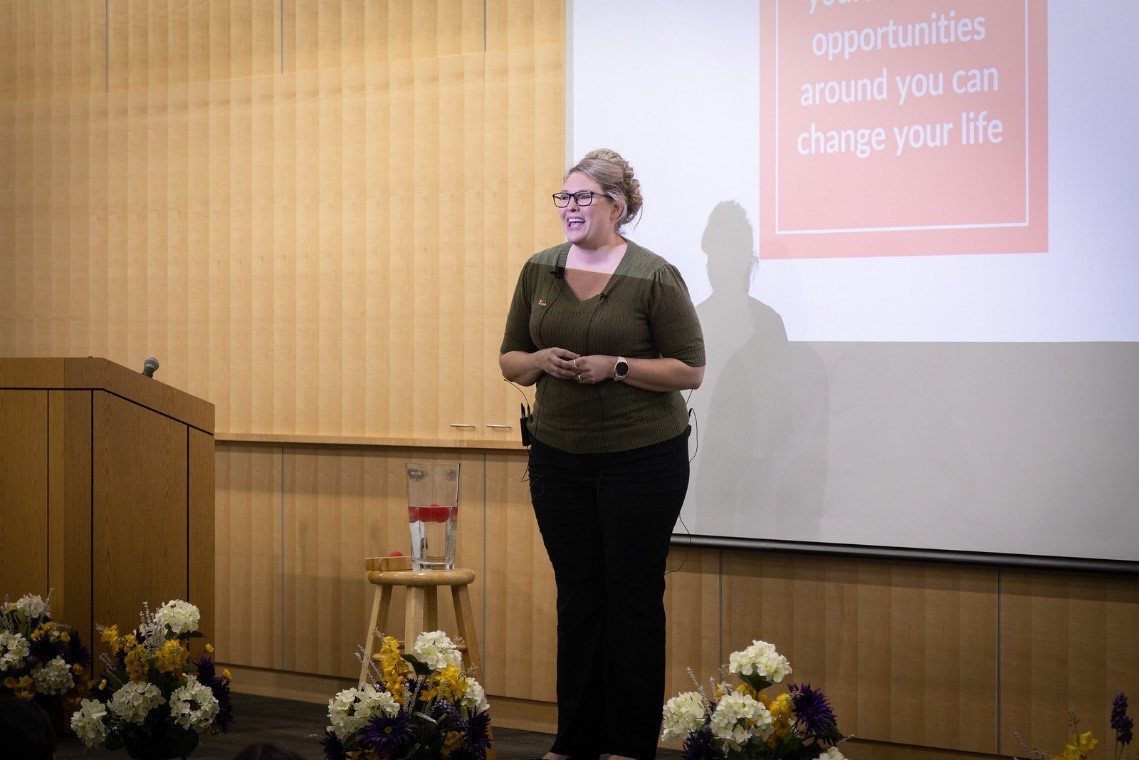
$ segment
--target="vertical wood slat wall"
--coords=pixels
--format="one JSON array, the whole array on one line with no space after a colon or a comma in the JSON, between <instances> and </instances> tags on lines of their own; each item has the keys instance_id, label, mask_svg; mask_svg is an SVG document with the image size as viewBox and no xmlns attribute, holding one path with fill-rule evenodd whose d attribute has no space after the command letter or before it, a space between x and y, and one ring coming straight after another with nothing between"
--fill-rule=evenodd
<instances>
[{"instance_id":1,"label":"vertical wood slat wall","mask_svg":"<svg viewBox=\"0 0 1139 760\"><path fill-rule=\"evenodd\" d=\"M478 571L475 605L483 614L485 681L498 710L521 724L548 727L553 674L552 579L528 507L522 453L470 451L471 442L504 445L518 434L485 425L516 422L517 393L500 381L495 361L503 314L520 263L529 253L560 238L554 215L540 202L560 180L564 152L565 10L562 2L510 0L202 0L0 0L0 355L98 355L132 367L158 355L160 380L215 403L220 434L374 436L430 442L434 449L279 446L219 442L217 449L217 619L210 632L247 685L265 681L286 694L317 698L352 676L370 591L361 581L362 557L406 540L402 462L427 455L464 462L461 561ZM929 760L1016 749L1011 731L1058 752L1068 706L1106 741L1106 704L1117 691L1139 688L1134 632L1139 625L1139 587L1134 578L676 548L669 564L669 694L691 687L686 667L705 680L735 650L757 637L773 641L790 657L800 679L831 693L843 727L865 741L851 756L889 759L919 755Z\"/></svg>"},{"instance_id":2,"label":"vertical wood slat wall","mask_svg":"<svg viewBox=\"0 0 1139 760\"><path fill-rule=\"evenodd\" d=\"M0 185L0 219L5 255L0 267L0 298L4 303L0 351L8 355L97 355L133 367L152 354L162 362L159 379L215 403L219 432L411 437L420 439L516 441L516 393L501 381L495 361L503 314L520 261L558 235L557 216L534 203L560 181L564 135L564 8L560 2L455 0L338 2L255 0L95 2L0 0L0 155L6 177Z\"/></svg>"}]
</instances>

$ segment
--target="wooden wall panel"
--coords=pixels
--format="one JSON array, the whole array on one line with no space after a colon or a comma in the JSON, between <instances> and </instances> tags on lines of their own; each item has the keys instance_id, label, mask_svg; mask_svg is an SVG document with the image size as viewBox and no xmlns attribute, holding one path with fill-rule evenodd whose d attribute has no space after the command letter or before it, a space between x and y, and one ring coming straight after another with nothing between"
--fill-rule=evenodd
<instances>
[{"instance_id":1,"label":"wooden wall panel","mask_svg":"<svg viewBox=\"0 0 1139 760\"><path fill-rule=\"evenodd\" d=\"M723 650L721 616L722 590L720 570L721 555L720 551L675 545L669 555L666 578L667 660L665 699L695 688L698 683L705 688L727 662L728 653Z\"/></svg>"},{"instance_id":2,"label":"wooden wall panel","mask_svg":"<svg viewBox=\"0 0 1139 760\"><path fill-rule=\"evenodd\" d=\"M486 627L514 615L518 599L484 599L494 523L484 508L484 454L474 452L347 447L259 446L220 444L217 453L217 602L219 621L225 621L218 637L219 658L228 664L353 680L358 672L355 650L363 643L372 590L364 577L363 559L397 550L409 553L410 536L407 525L405 463L412 461L458 461L463 465L457 564L475 569L477 579L470 589L481 640L490 635ZM403 594L397 594L390 628L401 630ZM453 611L445 604L439 617L443 628L455 632ZM543 645L552 653L552 639L546 635ZM552 606L543 619L552 627Z\"/></svg>"},{"instance_id":3,"label":"wooden wall panel","mask_svg":"<svg viewBox=\"0 0 1139 760\"><path fill-rule=\"evenodd\" d=\"M997 574L992 569L746 553L724 553L724 647L730 654L758 638L771 642L792 662L792 682L807 682L824 687L836 707L842 729L865 739L983 752L995 750L997 690Z\"/></svg>"},{"instance_id":4,"label":"wooden wall panel","mask_svg":"<svg viewBox=\"0 0 1139 760\"><path fill-rule=\"evenodd\" d=\"M370 589L364 580L363 559L390 541L399 516L387 499L377 504L379 496L392 490L386 481L397 474L352 452L337 457L302 449L285 452L284 554L286 639L295 645L285 651L284 669L323 674L347 674L360 669L354 656L357 642L362 643L370 600ZM375 500L365 482L376 485ZM403 528L406 533L406 509L403 510ZM379 519L368 519L374 509Z\"/></svg>"},{"instance_id":5,"label":"wooden wall panel","mask_svg":"<svg viewBox=\"0 0 1139 760\"><path fill-rule=\"evenodd\" d=\"M1019 732L1032 746L1059 752L1066 740L1067 712L1074 709L1080 720L1081 731L1092 730L1103 746L1098 751L1109 757L1115 734L1108 726L1112 698L1123 691L1130 699L1132 716L1139 693L1139 652L1135 645L1135 633L1139 628L1139 586L1134 577L1006 569L1001 575L1001 660L1002 698L1000 702L1001 750L1009 753L1019 750L1012 732Z\"/></svg>"},{"instance_id":6,"label":"wooden wall panel","mask_svg":"<svg viewBox=\"0 0 1139 760\"><path fill-rule=\"evenodd\" d=\"M126 0L106 4L106 29L107 87L110 91L172 87L190 83L267 76L278 72L280 67L280 2L276 0L210 0L188 3L178 0ZM98 17L105 14L101 2L97 7ZM100 43L99 58L104 58Z\"/></svg>"},{"instance_id":7,"label":"wooden wall panel","mask_svg":"<svg viewBox=\"0 0 1139 760\"><path fill-rule=\"evenodd\" d=\"M47 96L61 98L103 90L105 77L104 54L105 16L102 2L67 0L41 0L37 2L22 0L0 0L0 102Z\"/></svg>"},{"instance_id":8,"label":"wooden wall panel","mask_svg":"<svg viewBox=\"0 0 1139 760\"><path fill-rule=\"evenodd\" d=\"M500 381L495 359L505 310L521 260L560 237L555 213L533 201L559 182L563 139L564 6L466 0L287 3L259 0L183 4L165 0L143 0L86 7L86 17L57 2L76 18L43 28L29 0L8 0L0 10L14 21L15 49L0 60L12 96L0 106L0 158L10 158L8 180L0 183L0 304L0 354L104 356L130 367L152 354L162 361L159 379L216 403L218 430L235 433L354 435L477 442L516 435L513 390ZM101 86L61 96L38 72L63 49L73 52L77 35L89 38ZM492 55L483 29L498 30Z\"/></svg>"},{"instance_id":9,"label":"wooden wall panel","mask_svg":"<svg viewBox=\"0 0 1139 760\"><path fill-rule=\"evenodd\" d=\"M302 0L286 4L283 28L285 47L284 68L287 72L323 68L349 68L414 58L439 58L480 53L484 51L483 21L485 4L480 0L374 0L364 3L343 3L336 0Z\"/></svg>"},{"instance_id":10,"label":"wooden wall panel","mask_svg":"<svg viewBox=\"0 0 1139 760\"><path fill-rule=\"evenodd\" d=\"M46 599L49 592L49 546L49 508L48 469L49 457L48 394L46 390L0 390L0 509L4 515L0 522L0 595L6 595L13 601L26 594L38 594Z\"/></svg>"},{"instance_id":11,"label":"wooden wall panel","mask_svg":"<svg viewBox=\"0 0 1139 760\"><path fill-rule=\"evenodd\" d=\"M485 640L482 646L485 674L483 683L490 693L513 699L551 701L555 699L556 647L556 596L552 568L546 555L530 502L525 456L495 453L486 455L486 522L485 585L487 590Z\"/></svg>"},{"instance_id":12,"label":"wooden wall panel","mask_svg":"<svg viewBox=\"0 0 1139 760\"><path fill-rule=\"evenodd\" d=\"M215 491L216 486L214 440L213 436L191 427L187 429L187 463L190 479L187 485L188 547L188 574L190 582L187 598L199 607L202 618L215 630L217 626L216 603L216 524Z\"/></svg>"},{"instance_id":13,"label":"wooden wall panel","mask_svg":"<svg viewBox=\"0 0 1139 760\"><path fill-rule=\"evenodd\" d=\"M283 667L285 642L283 591L284 587L282 456L279 449L268 447L254 448L231 445L217 448L215 505L216 517L216 574L215 595L216 621L209 626L220 662L267 669Z\"/></svg>"},{"instance_id":14,"label":"wooden wall panel","mask_svg":"<svg viewBox=\"0 0 1139 760\"><path fill-rule=\"evenodd\" d=\"M1009 760L1004 756L999 756L989 753L964 752L911 745L866 741L856 737L840 745L840 751L850 760Z\"/></svg>"}]
</instances>

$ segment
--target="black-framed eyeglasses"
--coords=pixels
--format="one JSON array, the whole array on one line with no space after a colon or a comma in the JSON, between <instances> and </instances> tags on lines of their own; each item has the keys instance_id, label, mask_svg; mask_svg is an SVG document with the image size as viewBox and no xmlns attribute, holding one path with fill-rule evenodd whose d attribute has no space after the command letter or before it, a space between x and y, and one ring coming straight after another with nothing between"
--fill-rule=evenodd
<instances>
[{"instance_id":1,"label":"black-framed eyeglasses","mask_svg":"<svg viewBox=\"0 0 1139 760\"><path fill-rule=\"evenodd\" d=\"M571 199L579 206L587 206L591 205L595 197L608 197L604 193L588 190L583 190L575 193L561 192L552 194L552 196L555 206L559 208L564 208L568 206Z\"/></svg>"}]
</instances>

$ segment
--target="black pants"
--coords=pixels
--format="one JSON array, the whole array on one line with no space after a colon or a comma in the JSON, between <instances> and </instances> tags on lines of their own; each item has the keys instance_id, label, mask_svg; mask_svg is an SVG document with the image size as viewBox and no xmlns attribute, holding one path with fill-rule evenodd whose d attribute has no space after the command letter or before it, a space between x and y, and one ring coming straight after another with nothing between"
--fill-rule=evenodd
<instances>
[{"instance_id":1,"label":"black pants","mask_svg":"<svg viewBox=\"0 0 1139 760\"><path fill-rule=\"evenodd\" d=\"M532 442L529 458L530 489L537 522L553 567L557 589L557 676L558 732L551 751L577 759L590 760L606 753L653 759L661 728L665 673L664 575L671 536L689 483L687 432L671 440L627 452L577 455Z\"/></svg>"}]
</instances>

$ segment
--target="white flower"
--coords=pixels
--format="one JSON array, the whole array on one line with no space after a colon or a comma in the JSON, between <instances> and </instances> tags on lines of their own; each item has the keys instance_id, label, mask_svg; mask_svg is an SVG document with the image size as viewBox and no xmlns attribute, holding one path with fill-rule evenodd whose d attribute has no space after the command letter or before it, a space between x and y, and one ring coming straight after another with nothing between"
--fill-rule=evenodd
<instances>
[{"instance_id":1,"label":"white flower","mask_svg":"<svg viewBox=\"0 0 1139 760\"><path fill-rule=\"evenodd\" d=\"M34 622L49 614L49 605L39 595L27 594L19 599L15 604L17 610L25 616L30 621Z\"/></svg>"},{"instance_id":2,"label":"white flower","mask_svg":"<svg viewBox=\"0 0 1139 760\"><path fill-rule=\"evenodd\" d=\"M23 666L25 660L29 653L29 642L20 633L0 632L0 671L19 668Z\"/></svg>"},{"instance_id":3,"label":"white flower","mask_svg":"<svg viewBox=\"0 0 1139 760\"><path fill-rule=\"evenodd\" d=\"M489 708L484 689L478 681L468 677L466 680L466 688L461 700L461 707L466 709L469 715L474 715L482 713Z\"/></svg>"},{"instance_id":4,"label":"white flower","mask_svg":"<svg viewBox=\"0 0 1139 760\"><path fill-rule=\"evenodd\" d=\"M174 634L191 633L198 630L200 619L199 609L194 605L181 600L174 600L164 603L154 615L154 622L161 628L169 627Z\"/></svg>"},{"instance_id":5,"label":"white flower","mask_svg":"<svg viewBox=\"0 0 1139 760\"><path fill-rule=\"evenodd\" d=\"M462 655L446 634L441 631L433 631L420 634L417 638L411 652L416 658L423 662L434 671L440 671L450 665L460 668L462 667Z\"/></svg>"},{"instance_id":6,"label":"white flower","mask_svg":"<svg viewBox=\"0 0 1139 760\"><path fill-rule=\"evenodd\" d=\"M661 740L665 741L684 738L704 725L706 706L703 696L696 692L687 692L678 695L667 701L663 709L663 719Z\"/></svg>"},{"instance_id":7,"label":"white flower","mask_svg":"<svg viewBox=\"0 0 1139 760\"><path fill-rule=\"evenodd\" d=\"M842 754L837 747L830 747L816 758L816 760L846 760L843 754Z\"/></svg>"},{"instance_id":8,"label":"white flower","mask_svg":"<svg viewBox=\"0 0 1139 760\"><path fill-rule=\"evenodd\" d=\"M723 697L717 705L711 719L710 726L713 736L725 744L728 749L739 750L753 737L764 740L773 732L773 722L768 709L749 695L734 692Z\"/></svg>"},{"instance_id":9,"label":"white flower","mask_svg":"<svg viewBox=\"0 0 1139 760\"><path fill-rule=\"evenodd\" d=\"M107 705L109 711L126 722L142 725L151 709L165 702L160 690L154 683L132 682L127 683L114 693Z\"/></svg>"},{"instance_id":10,"label":"white flower","mask_svg":"<svg viewBox=\"0 0 1139 760\"><path fill-rule=\"evenodd\" d=\"M101 745L109 734L103 720L107 713L106 706L97 700L83 699L80 708L72 715L70 723L71 728L88 749Z\"/></svg>"},{"instance_id":11,"label":"white flower","mask_svg":"<svg viewBox=\"0 0 1139 760\"><path fill-rule=\"evenodd\" d=\"M38 665L32 669L31 675L35 684L37 692L45 694L63 694L76 685L69 666L60 655L43 665Z\"/></svg>"},{"instance_id":12,"label":"white flower","mask_svg":"<svg viewBox=\"0 0 1139 760\"><path fill-rule=\"evenodd\" d=\"M200 683L195 676L190 676L185 684L173 691L169 701L171 717L182 728L201 732L210 726L220 710L220 705L210 688Z\"/></svg>"},{"instance_id":13,"label":"white flower","mask_svg":"<svg viewBox=\"0 0 1139 760\"><path fill-rule=\"evenodd\" d=\"M388 691L378 691L372 684L367 684L362 687L346 689L338 693L329 701L328 716L331 724L326 728L343 741L360 730L373 715L382 714L391 718L398 714L400 706Z\"/></svg>"},{"instance_id":14,"label":"white flower","mask_svg":"<svg viewBox=\"0 0 1139 760\"><path fill-rule=\"evenodd\" d=\"M792 672L789 661L777 652L774 646L766 641L753 641L752 645L739 652L731 653L729 660L729 672L745 675L757 675L772 683L779 683Z\"/></svg>"}]
</instances>

